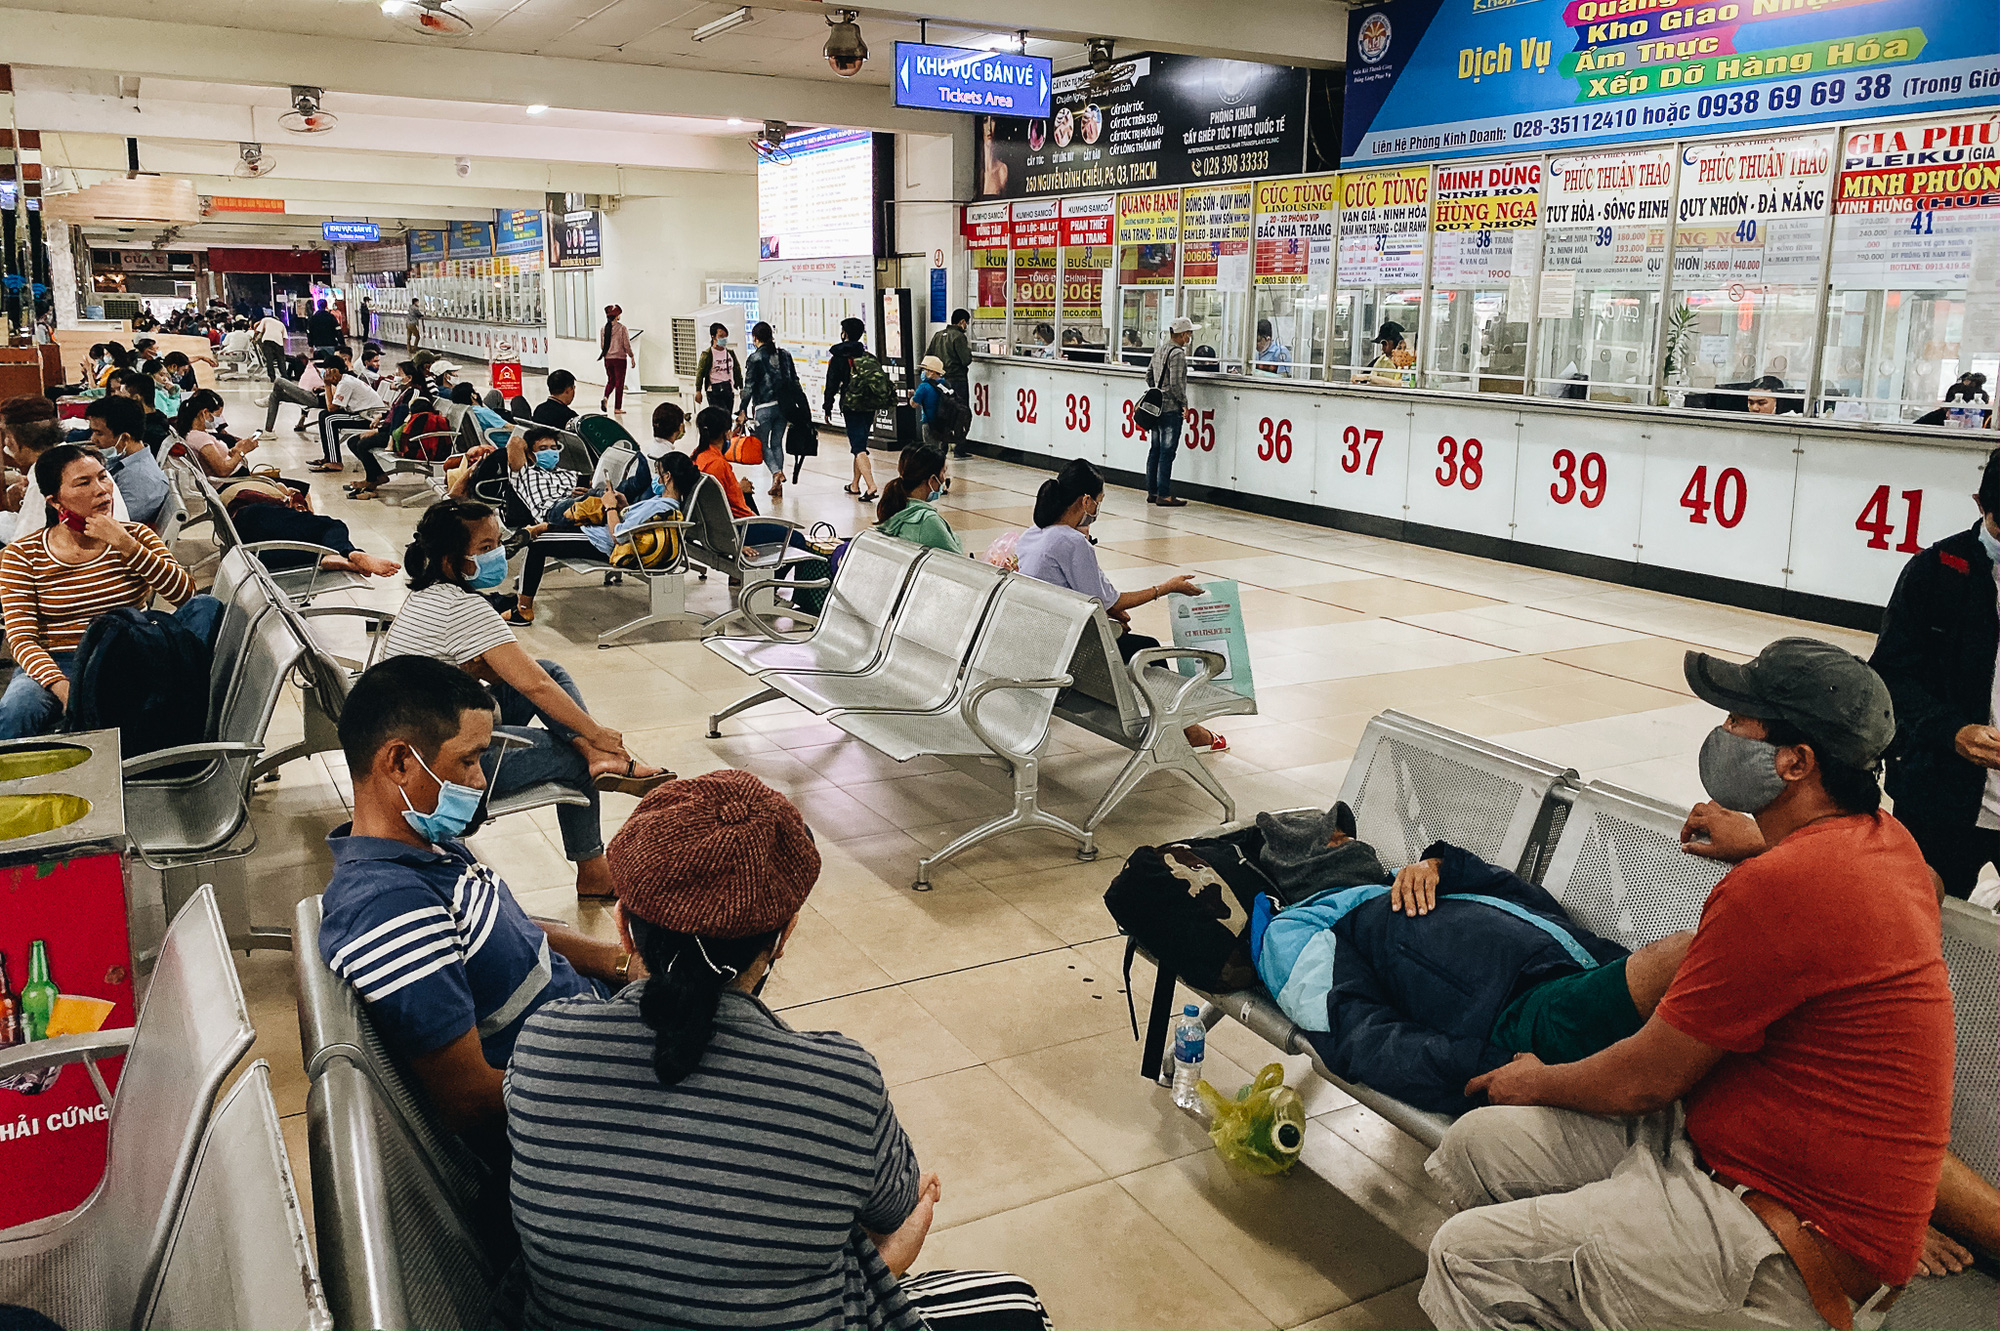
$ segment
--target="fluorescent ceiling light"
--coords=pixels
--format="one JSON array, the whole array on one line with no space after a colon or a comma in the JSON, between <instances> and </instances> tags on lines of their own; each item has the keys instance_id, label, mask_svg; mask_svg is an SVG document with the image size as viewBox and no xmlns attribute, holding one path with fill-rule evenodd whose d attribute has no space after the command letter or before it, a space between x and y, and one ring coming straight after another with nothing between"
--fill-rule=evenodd
<instances>
[{"instance_id":1,"label":"fluorescent ceiling light","mask_svg":"<svg viewBox=\"0 0 2000 1331\"><path fill-rule=\"evenodd\" d=\"M702 42L730 31L751 21L753 12L747 7L741 7L726 15L694 30L692 40L696 42Z\"/></svg>"},{"instance_id":2,"label":"fluorescent ceiling light","mask_svg":"<svg viewBox=\"0 0 2000 1331\"><path fill-rule=\"evenodd\" d=\"M737 127L745 123L741 118L735 117L730 117L727 121L728 126Z\"/></svg>"},{"instance_id":3,"label":"fluorescent ceiling light","mask_svg":"<svg viewBox=\"0 0 2000 1331\"><path fill-rule=\"evenodd\" d=\"M547 113L550 108L547 104L542 104L538 103L529 105L525 108L527 114L533 116L539 116Z\"/></svg>"},{"instance_id":4,"label":"fluorescent ceiling light","mask_svg":"<svg viewBox=\"0 0 2000 1331\"><path fill-rule=\"evenodd\" d=\"M385 15L396 16L411 8L410 0L381 0L380 8Z\"/></svg>"}]
</instances>

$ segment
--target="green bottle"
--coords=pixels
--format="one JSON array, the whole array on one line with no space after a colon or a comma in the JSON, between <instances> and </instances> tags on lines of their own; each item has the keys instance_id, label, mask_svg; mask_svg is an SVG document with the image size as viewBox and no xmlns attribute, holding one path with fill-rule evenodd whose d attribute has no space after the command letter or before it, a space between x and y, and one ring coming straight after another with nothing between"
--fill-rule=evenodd
<instances>
[{"instance_id":1,"label":"green bottle","mask_svg":"<svg viewBox=\"0 0 2000 1331\"><path fill-rule=\"evenodd\" d=\"M31 941L28 979L19 994L20 1018L25 1041L37 1041L45 1038L58 990L50 979L45 943L40 939Z\"/></svg>"}]
</instances>

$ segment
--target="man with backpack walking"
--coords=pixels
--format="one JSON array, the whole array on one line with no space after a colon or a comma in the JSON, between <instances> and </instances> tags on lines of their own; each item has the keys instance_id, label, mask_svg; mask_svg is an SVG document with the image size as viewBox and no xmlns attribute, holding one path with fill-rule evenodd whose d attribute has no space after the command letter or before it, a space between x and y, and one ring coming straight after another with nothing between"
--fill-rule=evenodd
<instances>
[{"instance_id":1,"label":"man with backpack walking","mask_svg":"<svg viewBox=\"0 0 2000 1331\"><path fill-rule=\"evenodd\" d=\"M962 307L954 310L948 325L933 335L926 349L926 355L936 357L944 367L941 377L945 386L961 403L970 404L969 374L972 358L968 331L971 318L970 311ZM966 457L963 431L953 441L953 456Z\"/></svg>"},{"instance_id":2,"label":"man with backpack walking","mask_svg":"<svg viewBox=\"0 0 2000 1331\"><path fill-rule=\"evenodd\" d=\"M869 444L878 411L895 409L895 389L879 360L869 352L862 339L866 330L862 320L850 317L841 321L843 340L832 347L823 400L823 414L830 425L834 401L839 400L852 457L853 476L842 492L857 496L864 502L872 502L878 497L869 456Z\"/></svg>"}]
</instances>

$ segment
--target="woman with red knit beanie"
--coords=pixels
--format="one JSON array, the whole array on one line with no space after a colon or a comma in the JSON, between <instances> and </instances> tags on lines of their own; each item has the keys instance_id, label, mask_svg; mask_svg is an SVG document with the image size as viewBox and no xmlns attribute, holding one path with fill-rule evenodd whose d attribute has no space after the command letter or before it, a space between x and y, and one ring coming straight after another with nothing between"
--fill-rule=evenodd
<instances>
[{"instance_id":1,"label":"woman with red knit beanie","mask_svg":"<svg viewBox=\"0 0 2000 1331\"><path fill-rule=\"evenodd\" d=\"M1050 1323L1032 1287L1017 1277L992 1272L934 1271L910 1277L942 1192L937 1175L920 1171L873 1057L845 1035L794 1031L758 998L772 968L783 955L822 862L799 809L749 772L726 769L658 787L644 798L607 849L623 938L640 976L610 998L548 1003L523 1025L506 1079L512 1201L529 1285L523 1324L573 1327L710 1326L1046 1331Z\"/></svg>"}]
</instances>

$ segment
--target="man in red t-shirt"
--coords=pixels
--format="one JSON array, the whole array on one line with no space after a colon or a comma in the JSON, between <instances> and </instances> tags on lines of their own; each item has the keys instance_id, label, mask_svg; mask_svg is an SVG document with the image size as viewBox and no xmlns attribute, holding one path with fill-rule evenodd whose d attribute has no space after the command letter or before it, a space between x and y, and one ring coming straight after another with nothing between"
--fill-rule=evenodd
<instances>
[{"instance_id":1,"label":"man in red t-shirt","mask_svg":"<svg viewBox=\"0 0 2000 1331\"><path fill-rule=\"evenodd\" d=\"M1492 1104L1460 1118L1427 1166L1465 1208L1436 1233L1421 1302L1438 1327L1870 1326L1916 1269L1950 1134L1955 1030L1934 883L1911 836L1881 808L1874 771L1895 730L1887 687L1863 661L1829 644L1793 637L1775 642L1745 666L1689 652L1685 672L1695 694L1730 713L1702 746L1700 776L1714 803L1696 807L1683 836L1691 853L1742 862L1713 889L1676 980L1640 1032L1581 1062L1549 1066L1526 1054L1468 1084Z\"/></svg>"}]
</instances>

